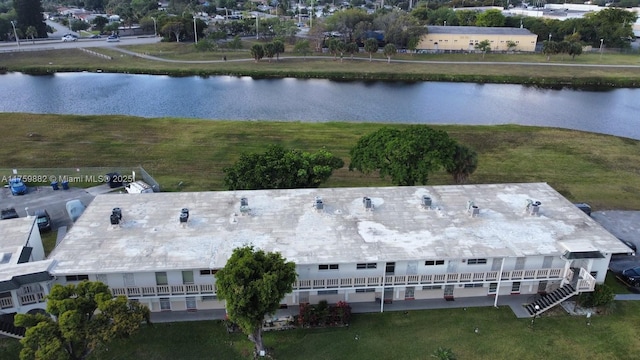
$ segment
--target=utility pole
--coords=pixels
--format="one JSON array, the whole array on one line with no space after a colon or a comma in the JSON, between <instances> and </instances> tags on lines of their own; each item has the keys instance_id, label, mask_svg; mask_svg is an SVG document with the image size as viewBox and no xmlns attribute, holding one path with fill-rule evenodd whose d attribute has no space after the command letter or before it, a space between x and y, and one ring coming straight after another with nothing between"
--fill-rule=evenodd
<instances>
[{"instance_id":1,"label":"utility pole","mask_svg":"<svg viewBox=\"0 0 640 360\"><path fill-rule=\"evenodd\" d=\"M11 24L12 25L14 32L14 36L15 36L18 47L19 50L20 48L20 43L19 39L17 35L16 26L15 28L15 23L12 19Z\"/></svg>"}]
</instances>

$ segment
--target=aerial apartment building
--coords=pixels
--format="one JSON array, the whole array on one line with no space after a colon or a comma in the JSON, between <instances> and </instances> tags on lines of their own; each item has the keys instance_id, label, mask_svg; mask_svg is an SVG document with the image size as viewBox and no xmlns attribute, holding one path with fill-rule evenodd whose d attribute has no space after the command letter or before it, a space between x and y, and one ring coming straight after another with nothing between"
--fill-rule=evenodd
<instances>
[{"instance_id":1,"label":"aerial apartment building","mask_svg":"<svg viewBox=\"0 0 640 360\"><path fill-rule=\"evenodd\" d=\"M594 289L595 284L604 282L611 254L626 251L626 246L546 183L357 188L337 188L98 195L48 258L55 263L50 272L58 283L71 283L87 279L102 281L110 287L114 295L125 295L148 306L153 311L192 311L224 308L224 302L216 298L215 273L224 266L235 248L248 245L267 251L280 252L287 260L295 262L298 275L293 291L282 300L283 306L317 302L321 300L378 303L382 311L385 303L421 299L451 300L456 298L486 296L494 297L497 305L500 297L515 294L546 294L550 297L535 306L535 312L552 306L573 295Z\"/></svg>"}]
</instances>

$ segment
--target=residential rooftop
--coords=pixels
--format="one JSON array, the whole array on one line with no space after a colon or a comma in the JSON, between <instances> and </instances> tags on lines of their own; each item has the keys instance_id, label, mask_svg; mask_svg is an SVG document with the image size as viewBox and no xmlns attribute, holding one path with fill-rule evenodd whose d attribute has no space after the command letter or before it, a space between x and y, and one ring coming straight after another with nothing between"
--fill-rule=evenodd
<instances>
[{"instance_id":1,"label":"residential rooftop","mask_svg":"<svg viewBox=\"0 0 640 360\"><path fill-rule=\"evenodd\" d=\"M356 188L338 188L137 194L99 194L49 257L59 262L52 272L57 275L144 271L158 271L223 267L235 247L251 245L266 251L276 251L298 264L339 263L460 258L516 257L542 255L558 256L567 251L592 251L596 249L604 253L627 251L623 244L546 183L515 184ZM120 208L122 217L118 225L112 225L110 219L114 208ZM188 221L181 223L179 219L182 208L188 208ZM371 207L366 209L365 197L370 199ZM425 205L425 197L431 198L431 205ZM246 198L247 205L241 207L241 198ZM317 205L319 199L323 205L320 210Z\"/></svg>"}]
</instances>

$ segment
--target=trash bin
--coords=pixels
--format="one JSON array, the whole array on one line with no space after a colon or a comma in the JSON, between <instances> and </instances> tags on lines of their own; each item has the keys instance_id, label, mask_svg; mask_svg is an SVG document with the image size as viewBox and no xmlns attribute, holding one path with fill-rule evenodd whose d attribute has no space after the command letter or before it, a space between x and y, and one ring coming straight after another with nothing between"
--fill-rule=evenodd
<instances>
[{"instance_id":1,"label":"trash bin","mask_svg":"<svg viewBox=\"0 0 640 360\"><path fill-rule=\"evenodd\" d=\"M51 181L51 186L53 190L59 190L58 183L57 181L53 181L52 183Z\"/></svg>"},{"instance_id":2,"label":"trash bin","mask_svg":"<svg viewBox=\"0 0 640 360\"><path fill-rule=\"evenodd\" d=\"M63 190L69 190L69 185L68 181L62 181L61 184Z\"/></svg>"}]
</instances>

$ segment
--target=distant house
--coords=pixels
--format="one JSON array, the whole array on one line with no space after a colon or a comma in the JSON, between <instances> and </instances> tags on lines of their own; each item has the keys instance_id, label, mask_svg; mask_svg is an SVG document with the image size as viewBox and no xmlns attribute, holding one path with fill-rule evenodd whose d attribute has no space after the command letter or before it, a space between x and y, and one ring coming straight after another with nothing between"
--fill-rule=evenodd
<instances>
[{"instance_id":1,"label":"distant house","mask_svg":"<svg viewBox=\"0 0 640 360\"><path fill-rule=\"evenodd\" d=\"M419 51L434 52L452 52L475 51L475 45L484 40L489 40L491 44L491 50L500 52L509 50L507 45L509 41L513 41L517 46L512 50L524 52L534 52L537 40L537 35L524 28L490 27L458 26L428 26L428 34L423 35L416 49Z\"/></svg>"}]
</instances>

